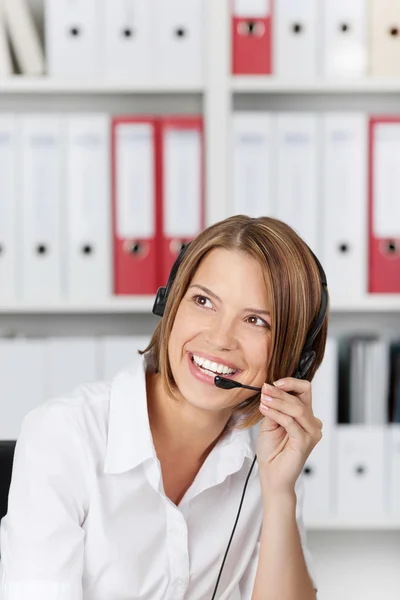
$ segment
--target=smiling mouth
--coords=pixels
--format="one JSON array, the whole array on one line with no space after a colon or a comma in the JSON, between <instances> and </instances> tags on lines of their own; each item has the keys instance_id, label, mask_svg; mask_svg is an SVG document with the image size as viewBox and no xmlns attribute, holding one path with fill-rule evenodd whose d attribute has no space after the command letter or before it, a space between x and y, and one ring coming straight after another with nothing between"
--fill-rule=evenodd
<instances>
[{"instance_id":1,"label":"smiling mouth","mask_svg":"<svg viewBox=\"0 0 400 600\"><path fill-rule=\"evenodd\" d=\"M211 377L219 376L222 377L233 377L239 371L236 369L230 369L228 373L224 372L214 371L209 368L206 368L199 364L198 364L194 358L193 354L191 354L190 358L192 363L193 363L196 368L203 373Z\"/></svg>"}]
</instances>

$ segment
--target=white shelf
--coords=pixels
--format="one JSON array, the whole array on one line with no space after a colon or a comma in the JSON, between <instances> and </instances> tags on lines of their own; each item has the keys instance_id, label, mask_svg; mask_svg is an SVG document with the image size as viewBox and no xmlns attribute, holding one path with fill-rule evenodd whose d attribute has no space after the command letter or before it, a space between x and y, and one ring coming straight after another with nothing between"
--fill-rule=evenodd
<instances>
[{"instance_id":1,"label":"white shelf","mask_svg":"<svg viewBox=\"0 0 400 600\"><path fill-rule=\"evenodd\" d=\"M384 79L370 78L360 79L322 80L324 79L306 81L302 80L280 80L272 76L235 76L231 78L231 91L243 93L298 94L353 94L362 93L375 94L400 93L400 77L395 79Z\"/></svg>"},{"instance_id":2,"label":"white shelf","mask_svg":"<svg viewBox=\"0 0 400 600\"><path fill-rule=\"evenodd\" d=\"M339 302L331 301L331 312L335 313L356 312L400 312L400 294L372 294L357 301L351 302Z\"/></svg>"},{"instance_id":3,"label":"white shelf","mask_svg":"<svg viewBox=\"0 0 400 600\"><path fill-rule=\"evenodd\" d=\"M147 296L132 296L114 297L98 302L77 301L43 302L16 302L0 303L0 314L41 314L48 313L53 314L57 313L70 314L110 314L114 313L141 314L150 314L152 309L156 294ZM400 295L377 295L352 303L331 303L331 313L366 313L370 312L377 313L400 313Z\"/></svg>"},{"instance_id":4,"label":"white shelf","mask_svg":"<svg viewBox=\"0 0 400 600\"><path fill-rule=\"evenodd\" d=\"M80 302L66 302L68 301L49 303L16 303L0 304L0 314L85 314L89 313L94 314L121 314L125 313L130 314L134 313L143 314L151 314L152 308L155 300L155 296L119 297L115 297L105 301L96 303Z\"/></svg>"},{"instance_id":5,"label":"white shelf","mask_svg":"<svg viewBox=\"0 0 400 600\"><path fill-rule=\"evenodd\" d=\"M304 519L305 528L309 531L391 531L400 530L400 516L398 517L386 517L378 518L372 517L361 520L354 520L334 518L323 520L316 520L308 521Z\"/></svg>"},{"instance_id":6,"label":"white shelf","mask_svg":"<svg viewBox=\"0 0 400 600\"><path fill-rule=\"evenodd\" d=\"M45 76L39 77L13 76L8 78L0 79L0 95L9 94L100 94L172 94L176 93L185 94L201 93L204 88L200 81L190 81L150 82L146 81L138 82L127 80L120 80L61 78L57 79Z\"/></svg>"}]
</instances>

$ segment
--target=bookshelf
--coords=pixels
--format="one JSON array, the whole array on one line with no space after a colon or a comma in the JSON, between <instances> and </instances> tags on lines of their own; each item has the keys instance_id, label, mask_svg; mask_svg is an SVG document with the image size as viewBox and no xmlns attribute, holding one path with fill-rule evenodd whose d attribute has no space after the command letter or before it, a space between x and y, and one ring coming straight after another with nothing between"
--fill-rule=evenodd
<instances>
[{"instance_id":1,"label":"bookshelf","mask_svg":"<svg viewBox=\"0 0 400 600\"><path fill-rule=\"evenodd\" d=\"M233 77L230 73L230 48L229 1L205 0L206 14L206 37L203 81L133 82L119 80L30 78L16 76L0 81L0 111L104 111L114 115L120 112L138 114L146 112L184 114L203 112L206 144L206 219L209 224L227 217L229 200L232 196L232 172L230 138L233 110L335 110L342 111L361 110L380 113L400 113L400 79L384 79L284 81L271 77ZM141 297L100 298L96 303L76 302L0 303L0 331L13 330L31 335L43 331L43 335L81 333L143 334L151 331L158 319L150 315L154 297ZM341 554L330 547L329 536L362 533L367 534L366 551L376 566L375 578L380 578L379 559L391 556L391 544L384 535L391 533L397 536L400 530L400 516L353 520L332 518L305 522L312 544L317 548L322 536L328 536L328 542L321 545L321 555L313 551L314 558L332 565L331 581L324 584L331 589L332 597L350 600L335 589L337 574L342 569ZM400 295L374 295L347 302L331 302L331 335L351 330L400 331ZM30 0L40 24L43 0ZM380 589L379 597L396 598L399 590ZM358 581L359 592L356 597L367 598L368 586ZM351 552L351 536L346 537L347 550ZM357 561L357 545L354 541L354 565ZM349 558L348 573L353 568Z\"/></svg>"}]
</instances>

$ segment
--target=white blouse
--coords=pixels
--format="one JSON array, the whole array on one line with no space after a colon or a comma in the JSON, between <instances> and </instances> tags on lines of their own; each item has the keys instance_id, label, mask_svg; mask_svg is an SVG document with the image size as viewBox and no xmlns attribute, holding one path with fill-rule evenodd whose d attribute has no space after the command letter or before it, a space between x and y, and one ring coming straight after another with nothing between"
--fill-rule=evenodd
<instances>
[{"instance_id":1,"label":"white blouse","mask_svg":"<svg viewBox=\"0 0 400 600\"><path fill-rule=\"evenodd\" d=\"M233 431L215 445L177 508L164 494L160 464L155 451L148 419L145 378L149 358L138 356L128 368L124 369L111 381L79 386L73 393L49 400L26 415L16 445L7 516L2 519L0 528L1 572L1 600L211 600L214 588L239 507L244 484L253 460L259 425L244 431ZM248 484L240 516L219 584L216 598L251 600L257 566L262 519L262 497L256 461ZM314 568L306 543L306 534L302 519L304 484L301 475L296 484L298 526L307 567L316 588Z\"/></svg>"}]
</instances>

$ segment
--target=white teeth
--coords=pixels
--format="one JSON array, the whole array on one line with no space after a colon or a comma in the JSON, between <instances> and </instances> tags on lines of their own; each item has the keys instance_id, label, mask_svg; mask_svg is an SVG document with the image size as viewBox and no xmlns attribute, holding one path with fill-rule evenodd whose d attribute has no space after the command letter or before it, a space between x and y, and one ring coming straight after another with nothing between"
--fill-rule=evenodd
<instances>
[{"instance_id":1,"label":"white teeth","mask_svg":"<svg viewBox=\"0 0 400 600\"><path fill-rule=\"evenodd\" d=\"M215 373L228 374L232 374L236 372L236 370L230 368L225 365L216 363L217 362L212 362L204 358L193 355L193 360L196 365L210 371L212 371Z\"/></svg>"}]
</instances>

